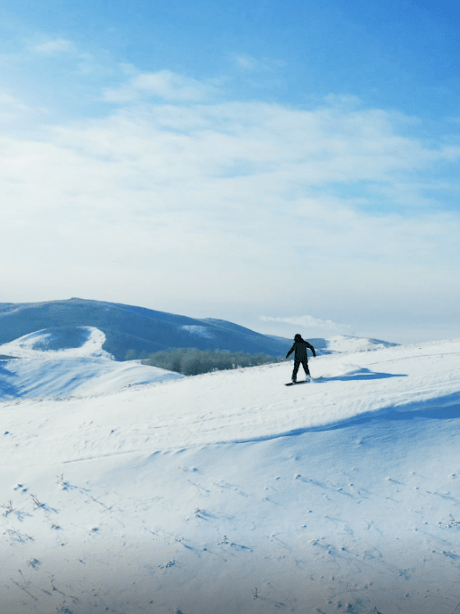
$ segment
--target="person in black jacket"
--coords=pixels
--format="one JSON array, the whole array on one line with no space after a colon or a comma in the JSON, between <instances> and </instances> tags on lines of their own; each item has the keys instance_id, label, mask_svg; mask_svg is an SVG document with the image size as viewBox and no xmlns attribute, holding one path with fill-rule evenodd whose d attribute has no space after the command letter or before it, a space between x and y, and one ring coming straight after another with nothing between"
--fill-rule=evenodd
<instances>
[{"instance_id":1,"label":"person in black jacket","mask_svg":"<svg viewBox=\"0 0 460 614\"><path fill-rule=\"evenodd\" d=\"M316 357L316 353L314 347L309 343L302 338L300 334L296 334L294 338L294 343L291 348L287 353L286 358L288 358L291 353L295 351L294 358L294 367L292 375L292 382L296 384L298 369L299 371L300 364L302 364L307 378L311 377L308 366L307 347L311 350L314 356Z\"/></svg>"}]
</instances>

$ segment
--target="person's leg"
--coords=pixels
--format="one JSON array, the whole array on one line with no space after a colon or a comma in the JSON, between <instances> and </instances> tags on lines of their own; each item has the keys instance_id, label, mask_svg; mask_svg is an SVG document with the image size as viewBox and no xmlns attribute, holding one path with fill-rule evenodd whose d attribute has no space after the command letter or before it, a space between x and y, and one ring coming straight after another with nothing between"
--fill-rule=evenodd
<instances>
[{"instance_id":1,"label":"person's leg","mask_svg":"<svg viewBox=\"0 0 460 614\"><path fill-rule=\"evenodd\" d=\"M298 370L299 370L300 362L301 361L295 360L294 361L294 366L292 374L292 381L295 382L296 382Z\"/></svg>"},{"instance_id":2,"label":"person's leg","mask_svg":"<svg viewBox=\"0 0 460 614\"><path fill-rule=\"evenodd\" d=\"M311 377L309 370L308 363L307 359L305 358L302 362L303 367L306 375L307 377Z\"/></svg>"}]
</instances>

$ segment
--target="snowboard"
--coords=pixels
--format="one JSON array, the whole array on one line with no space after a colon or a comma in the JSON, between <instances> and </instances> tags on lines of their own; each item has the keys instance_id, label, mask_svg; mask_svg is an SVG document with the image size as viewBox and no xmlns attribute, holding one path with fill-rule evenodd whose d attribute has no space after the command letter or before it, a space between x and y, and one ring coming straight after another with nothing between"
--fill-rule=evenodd
<instances>
[{"instance_id":1,"label":"snowboard","mask_svg":"<svg viewBox=\"0 0 460 614\"><path fill-rule=\"evenodd\" d=\"M308 383L313 381L313 378L311 378L307 380L303 380L296 382L290 382L285 384L286 386L290 386L295 385Z\"/></svg>"}]
</instances>

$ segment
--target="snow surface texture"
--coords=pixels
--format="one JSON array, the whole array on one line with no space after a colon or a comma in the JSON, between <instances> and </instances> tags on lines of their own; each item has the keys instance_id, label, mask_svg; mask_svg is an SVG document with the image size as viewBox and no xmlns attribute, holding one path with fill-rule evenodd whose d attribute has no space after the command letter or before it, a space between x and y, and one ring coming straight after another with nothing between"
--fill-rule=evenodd
<instances>
[{"instance_id":1,"label":"snow surface texture","mask_svg":"<svg viewBox=\"0 0 460 614\"><path fill-rule=\"evenodd\" d=\"M375 339L371 339L349 336L343 335L339 335L324 340L325 342L325 347L329 352L334 353L369 351L373 351L377 349L382 349L386 347L396 347L398 344L383 341Z\"/></svg>"},{"instance_id":2,"label":"snow surface texture","mask_svg":"<svg viewBox=\"0 0 460 614\"><path fill-rule=\"evenodd\" d=\"M284 363L178 379L86 398L3 401L0 406L3 463L0 475L2 522L0 554L0 611L4 614L54 613L83 614L98 612L172 614L243 614L279 612L377 614L452 614L460 612L460 339L436 343L385 348L370 352L325 355L309 361L314 383L286 388L293 365Z\"/></svg>"},{"instance_id":3,"label":"snow surface texture","mask_svg":"<svg viewBox=\"0 0 460 614\"><path fill-rule=\"evenodd\" d=\"M206 327L198 325L185 325L180 327L183 330L187 330L191 335L195 335L199 337L207 338L208 339L212 338L212 334L210 332Z\"/></svg>"},{"instance_id":4,"label":"snow surface texture","mask_svg":"<svg viewBox=\"0 0 460 614\"><path fill-rule=\"evenodd\" d=\"M165 370L141 365L136 362L115 362L113 357L102 349L105 338L104 332L92 327L82 327L83 342L79 347L54 351L45 349L52 334L45 330L26 335L12 342L0 346L0 355L12 356L17 359L0 361L0 400L19 398L33 398L76 395L84 396L114 392L128 386L181 378L182 376Z\"/></svg>"}]
</instances>

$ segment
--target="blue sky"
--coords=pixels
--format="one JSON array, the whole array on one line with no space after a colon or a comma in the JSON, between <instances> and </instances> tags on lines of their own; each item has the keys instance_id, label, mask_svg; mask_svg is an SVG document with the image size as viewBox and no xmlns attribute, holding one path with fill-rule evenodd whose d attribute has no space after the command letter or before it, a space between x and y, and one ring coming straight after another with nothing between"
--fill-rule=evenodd
<instances>
[{"instance_id":1,"label":"blue sky","mask_svg":"<svg viewBox=\"0 0 460 614\"><path fill-rule=\"evenodd\" d=\"M458 3L333 1L183 1L17 0L4 3L0 34L0 186L3 201L1 302L15 302L80 297L118 301L193 316L225 318L267 333L290 335L301 331L308 337L338 334L366 335L403 342L459 336L459 187L460 99L458 29L460 10Z\"/></svg>"}]
</instances>

